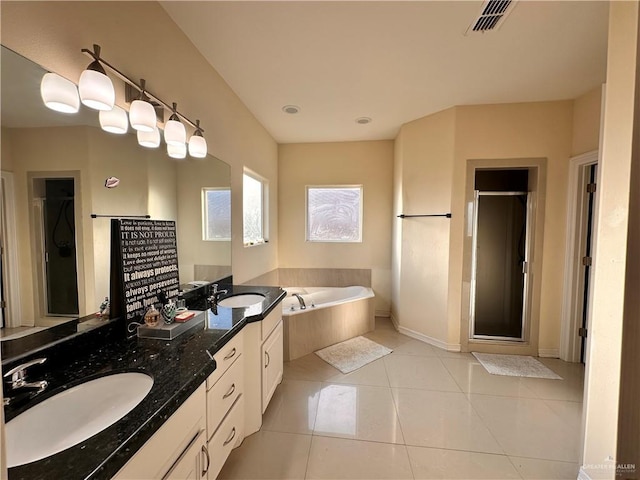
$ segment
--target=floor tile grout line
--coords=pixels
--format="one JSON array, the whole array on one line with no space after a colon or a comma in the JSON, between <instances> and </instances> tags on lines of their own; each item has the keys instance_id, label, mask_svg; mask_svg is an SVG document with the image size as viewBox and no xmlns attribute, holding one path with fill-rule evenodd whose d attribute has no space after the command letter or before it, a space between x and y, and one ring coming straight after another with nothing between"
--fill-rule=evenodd
<instances>
[{"instance_id":1,"label":"floor tile grout line","mask_svg":"<svg viewBox=\"0 0 640 480\"><path fill-rule=\"evenodd\" d=\"M309 447L307 453L307 457L305 467L304 477L302 477L306 480L307 479L309 466L311 456L311 452L313 444L313 434L311 434L310 437Z\"/></svg>"}]
</instances>

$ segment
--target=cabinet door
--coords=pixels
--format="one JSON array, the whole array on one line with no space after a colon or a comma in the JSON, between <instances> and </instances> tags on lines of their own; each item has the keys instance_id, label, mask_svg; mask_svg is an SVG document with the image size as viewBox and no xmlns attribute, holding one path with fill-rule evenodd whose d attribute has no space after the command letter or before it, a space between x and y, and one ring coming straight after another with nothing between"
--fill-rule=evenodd
<instances>
[{"instance_id":1,"label":"cabinet door","mask_svg":"<svg viewBox=\"0 0 640 480\"><path fill-rule=\"evenodd\" d=\"M262 413L264 413L273 395L278 384L281 382L283 373L283 327L281 321L264 343L262 347Z\"/></svg>"},{"instance_id":2,"label":"cabinet door","mask_svg":"<svg viewBox=\"0 0 640 480\"><path fill-rule=\"evenodd\" d=\"M205 432L203 429L187 449L183 453L167 474L163 478L163 480L199 480L206 477L207 472L209 465L209 460L208 453L206 449L206 437Z\"/></svg>"}]
</instances>

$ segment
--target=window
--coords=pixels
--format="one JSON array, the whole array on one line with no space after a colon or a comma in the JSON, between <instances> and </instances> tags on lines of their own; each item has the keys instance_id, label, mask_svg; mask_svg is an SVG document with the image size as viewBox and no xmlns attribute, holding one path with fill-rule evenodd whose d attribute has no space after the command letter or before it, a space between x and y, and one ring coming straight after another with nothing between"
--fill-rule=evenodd
<instances>
[{"instance_id":1,"label":"window","mask_svg":"<svg viewBox=\"0 0 640 480\"><path fill-rule=\"evenodd\" d=\"M307 186L307 241L318 242L362 242L362 185L358 186Z\"/></svg>"},{"instance_id":2,"label":"window","mask_svg":"<svg viewBox=\"0 0 640 480\"><path fill-rule=\"evenodd\" d=\"M214 241L231 241L231 190L228 188L202 188L202 195L203 227L203 240Z\"/></svg>"},{"instance_id":3,"label":"window","mask_svg":"<svg viewBox=\"0 0 640 480\"><path fill-rule=\"evenodd\" d=\"M245 169L243 176L243 241L246 246L264 243L267 242L266 221L266 201L268 188L268 184L264 179L253 173Z\"/></svg>"}]
</instances>

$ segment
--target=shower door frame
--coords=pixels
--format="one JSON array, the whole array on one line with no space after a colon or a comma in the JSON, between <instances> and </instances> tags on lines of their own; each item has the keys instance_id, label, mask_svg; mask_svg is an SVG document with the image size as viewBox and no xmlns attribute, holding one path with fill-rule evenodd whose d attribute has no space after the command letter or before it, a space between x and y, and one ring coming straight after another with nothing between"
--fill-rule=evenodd
<instances>
[{"instance_id":1,"label":"shower door frame","mask_svg":"<svg viewBox=\"0 0 640 480\"><path fill-rule=\"evenodd\" d=\"M528 342L530 284L530 259L533 224L533 195L527 191L484 191L474 190L472 230L472 243L471 276L469 311L469 340L483 340L518 343ZM478 217L480 196L526 196L525 245L523 268L523 295L521 319L521 337L515 337L491 335L475 335L476 311L477 253Z\"/></svg>"}]
</instances>

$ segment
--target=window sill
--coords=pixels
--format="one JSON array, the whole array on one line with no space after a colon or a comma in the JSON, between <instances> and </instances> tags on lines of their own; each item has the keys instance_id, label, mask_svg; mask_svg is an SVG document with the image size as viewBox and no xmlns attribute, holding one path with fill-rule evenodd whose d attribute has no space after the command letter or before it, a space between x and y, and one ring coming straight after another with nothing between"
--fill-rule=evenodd
<instances>
[{"instance_id":1,"label":"window sill","mask_svg":"<svg viewBox=\"0 0 640 480\"><path fill-rule=\"evenodd\" d=\"M242 245L246 248L256 247L259 246L264 245L268 243L268 240L261 240L263 241L258 241L249 243L245 243Z\"/></svg>"}]
</instances>

